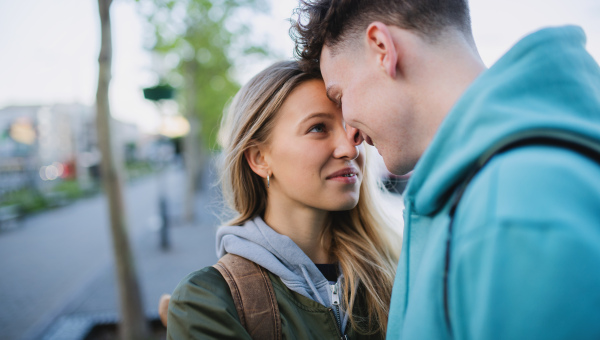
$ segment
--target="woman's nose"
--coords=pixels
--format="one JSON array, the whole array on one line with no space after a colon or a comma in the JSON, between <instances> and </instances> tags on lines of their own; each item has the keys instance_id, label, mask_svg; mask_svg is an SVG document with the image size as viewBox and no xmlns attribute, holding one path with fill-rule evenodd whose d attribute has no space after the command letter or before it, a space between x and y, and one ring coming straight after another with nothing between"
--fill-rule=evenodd
<instances>
[{"instance_id":1,"label":"woman's nose","mask_svg":"<svg viewBox=\"0 0 600 340\"><path fill-rule=\"evenodd\" d=\"M359 154L358 146L363 140L359 130L346 125L346 129L345 134L339 135L338 142L334 151L334 158L342 158L350 160L353 160L357 158Z\"/></svg>"}]
</instances>

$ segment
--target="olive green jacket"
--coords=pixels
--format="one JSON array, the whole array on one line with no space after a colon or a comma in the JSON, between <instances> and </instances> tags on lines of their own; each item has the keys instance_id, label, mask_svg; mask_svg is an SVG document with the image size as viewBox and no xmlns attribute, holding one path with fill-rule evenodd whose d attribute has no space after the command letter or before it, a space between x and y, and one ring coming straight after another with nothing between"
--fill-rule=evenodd
<instances>
[{"instance_id":1,"label":"olive green jacket","mask_svg":"<svg viewBox=\"0 0 600 340\"><path fill-rule=\"evenodd\" d=\"M192 273L182 280L172 295L169 306L167 334L167 339L171 340L190 339L252 339L240 323L236 308L227 283L218 271L212 267L208 267ZM269 273L276 297L281 318L282 334L282 339L342 339L341 334L332 310L308 298L288 289L277 276ZM383 339L382 334L366 335L360 334L353 329L349 323L346 330L347 337L352 340L375 339ZM362 317L367 316L357 307L354 312Z\"/></svg>"}]
</instances>

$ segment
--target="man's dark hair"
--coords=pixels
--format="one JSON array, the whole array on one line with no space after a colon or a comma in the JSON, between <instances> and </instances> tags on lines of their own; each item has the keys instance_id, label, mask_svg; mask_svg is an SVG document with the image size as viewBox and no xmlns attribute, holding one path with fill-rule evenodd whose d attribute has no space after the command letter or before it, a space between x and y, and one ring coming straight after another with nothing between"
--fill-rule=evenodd
<instances>
[{"instance_id":1,"label":"man's dark hair","mask_svg":"<svg viewBox=\"0 0 600 340\"><path fill-rule=\"evenodd\" d=\"M292 20L292 27L289 33L296 42L295 53L304 68L313 71L319 67L319 60L322 49L325 44L334 51L344 47L365 31L369 24L375 21L379 21L387 25L393 25L414 31L428 39L435 39L445 28L454 27L466 34L471 35L471 25L467 0L314 0L300 0L300 6L294 11L296 18Z\"/></svg>"}]
</instances>

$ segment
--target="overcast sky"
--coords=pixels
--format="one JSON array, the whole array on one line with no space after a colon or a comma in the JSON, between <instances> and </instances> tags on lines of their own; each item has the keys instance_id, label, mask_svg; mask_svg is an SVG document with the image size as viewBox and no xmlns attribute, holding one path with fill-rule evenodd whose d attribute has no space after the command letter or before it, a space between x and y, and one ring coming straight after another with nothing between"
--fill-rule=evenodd
<instances>
[{"instance_id":1,"label":"overcast sky","mask_svg":"<svg viewBox=\"0 0 600 340\"><path fill-rule=\"evenodd\" d=\"M15 1L0 1L0 108L10 105L33 105L77 102L89 105L94 104L97 76L97 56L99 49L99 23L96 0L19 0ZM600 60L600 0L470 0L474 35L481 55L487 65L491 65L521 37L542 27L569 24L575 24L583 27L588 37L588 49L596 60ZM137 16L134 0L115 0L111 11L113 26L113 80L111 86L111 104L114 116L119 119L136 123L146 130L154 128L157 123L155 108L144 100L141 89L155 84L156 78L151 69L150 54L144 50L144 22ZM293 45L288 35L288 20L297 0L271 0L271 14L253 16L258 36L268 39L280 58L291 58ZM263 61L244 68L244 73L238 72L237 77L242 83L272 61Z\"/></svg>"}]
</instances>

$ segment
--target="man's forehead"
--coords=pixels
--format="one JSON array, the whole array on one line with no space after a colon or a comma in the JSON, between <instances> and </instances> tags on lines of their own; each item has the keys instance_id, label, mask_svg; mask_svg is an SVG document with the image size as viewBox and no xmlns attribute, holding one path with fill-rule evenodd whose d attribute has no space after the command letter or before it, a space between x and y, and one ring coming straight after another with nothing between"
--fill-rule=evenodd
<instances>
[{"instance_id":1,"label":"man's forehead","mask_svg":"<svg viewBox=\"0 0 600 340\"><path fill-rule=\"evenodd\" d=\"M324 58L330 58L332 55L332 51L330 46L328 45L323 45L322 49L321 50L321 56L320 54L321 60Z\"/></svg>"},{"instance_id":2,"label":"man's forehead","mask_svg":"<svg viewBox=\"0 0 600 340\"><path fill-rule=\"evenodd\" d=\"M326 87L326 95L331 101L339 105L338 100L339 83L343 76L342 72L343 68L341 64L342 61L339 55L332 54L331 48L325 45L322 50L320 64L321 73Z\"/></svg>"},{"instance_id":3,"label":"man's forehead","mask_svg":"<svg viewBox=\"0 0 600 340\"><path fill-rule=\"evenodd\" d=\"M330 86L332 81L339 75L339 70L335 70L337 65L338 67L341 61L339 57L332 54L331 48L327 46L324 46L321 53L320 62L320 69L327 88Z\"/></svg>"},{"instance_id":4,"label":"man's forehead","mask_svg":"<svg viewBox=\"0 0 600 340\"><path fill-rule=\"evenodd\" d=\"M330 68L333 65L339 62L339 54L334 51L330 46L326 45L324 45L321 52L320 59L320 65L323 70L323 68L324 64L326 68Z\"/></svg>"}]
</instances>

